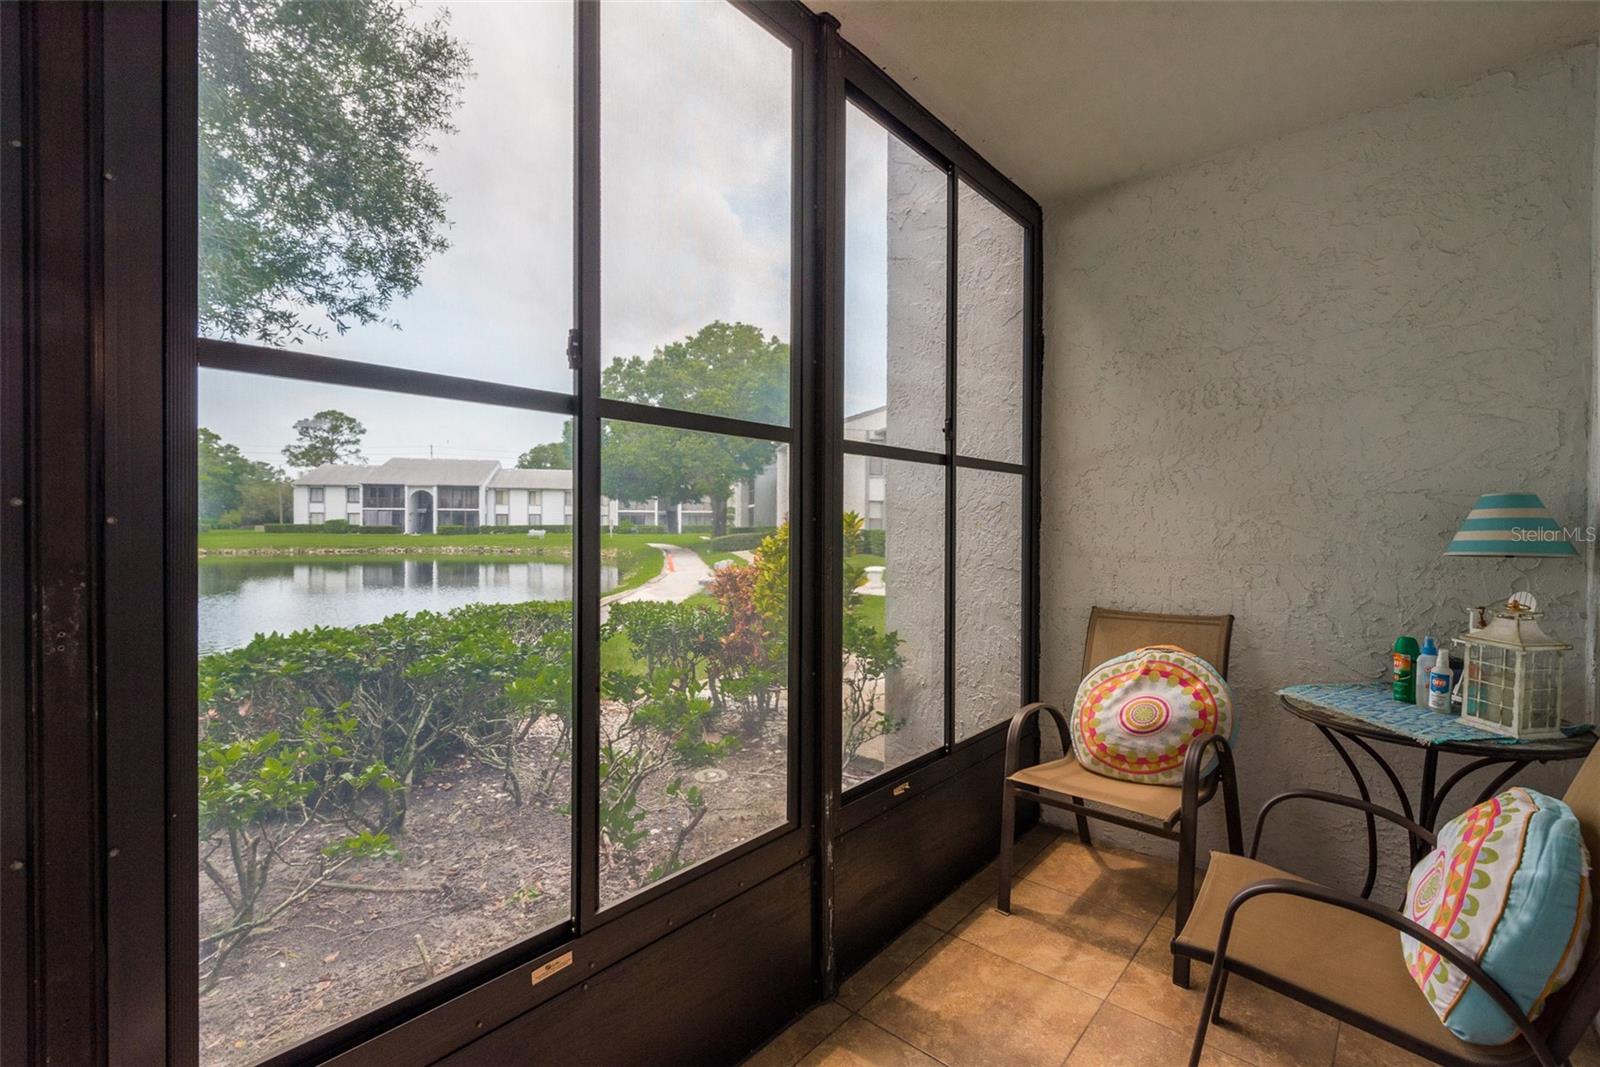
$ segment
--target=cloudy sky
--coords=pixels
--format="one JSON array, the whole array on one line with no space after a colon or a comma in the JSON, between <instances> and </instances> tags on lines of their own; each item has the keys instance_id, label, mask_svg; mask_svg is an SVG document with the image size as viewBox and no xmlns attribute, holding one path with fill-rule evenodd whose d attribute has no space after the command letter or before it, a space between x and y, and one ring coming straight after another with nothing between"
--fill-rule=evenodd
<instances>
[{"instance_id":1,"label":"cloudy sky","mask_svg":"<svg viewBox=\"0 0 1600 1067\"><path fill-rule=\"evenodd\" d=\"M718 318L752 323L790 340L792 57L787 46L721 0L682 3L607 3L602 19L602 355L606 360L646 353ZM418 5L419 19L447 7L453 33L471 52L474 73L454 120L459 132L442 138L429 162L437 186L449 196L450 248L427 263L420 288L388 311L400 327L360 326L305 347L328 355L566 391L572 386L563 351L572 316L572 15L568 3L459 2ZM414 454L510 461L532 443L560 438L561 416L211 372L201 377L201 422L258 459L279 462L294 421L324 407L339 407L366 423L368 459ZM886 148L883 130L851 108L847 272L849 335L847 411L882 403Z\"/></svg>"}]
</instances>

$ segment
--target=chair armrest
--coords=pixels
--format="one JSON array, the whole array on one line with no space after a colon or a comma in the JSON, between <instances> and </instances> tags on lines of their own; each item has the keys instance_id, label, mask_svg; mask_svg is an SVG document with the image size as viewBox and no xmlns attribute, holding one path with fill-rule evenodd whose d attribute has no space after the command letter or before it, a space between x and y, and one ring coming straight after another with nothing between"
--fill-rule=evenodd
<instances>
[{"instance_id":1,"label":"chair armrest","mask_svg":"<svg viewBox=\"0 0 1600 1067\"><path fill-rule=\"evenodd\" d=\"M1005 759L1005 777L1009 777L1020 769L1020 758L1019 743L1022 731L1029 720L1041 712L1046 712L1053 718L1060 734L1064 752L1070 751L1071 738L1064 715L1057 706L1043 702L1034 702L1023 707L1013 716L1007 733Z\"/></svg>"},{"instance_id":2,"label":"chair armrest","mask_svg":"<svg viewBox=\"0 0 1600 1067\"><path fill-rule=\"evenodd\" d=\"M1186 796L1196 796L1204 774L1204 764L1207 752L1214 748L1217 749L1218 769L1232 774L1232 753L1231 746L1221 734L1211 734L1187 750L1184 761L1182 786Z\"/></svg>"},{"instance_id":3,"label":"chair armrest","mask_svg":"<svg viewBox=\"0 0 1600 1067\"><path fill-rule=\"evenodd\" d=\"M1509 1018L1542 1067L1557 1067L1557 1062L1543 1036L1506 990L1484 971L1478 962L1445 939L1401 914L1356 896L1313 883L1284 879L1271 879L1246 886L1231 899L1223 919L1212 966L1227 966L1226 955L1234 924L1242 908L1252 900L1271 895L1290 895L1354 912L1383 923L1432 949L1479 986Z\"/></svg>"},{"instance_id":4,"label":"chair armrest","mask_svg":"<svg viewBox=\"0 0 1600 1067\"><path fill-rule=\"evenodd\" d=\"M1406 830L1411 837L1431 845L1436 844L1436 834L1398 812L1369 801L1321 790L1296 790L1275 795L1266 802L1259 812L1248 856L1253 859L1257 856L1260 840L1270 812L1278 805L1288 800L1307 799L1358 810L1384 819Z\"/></svg>"}]
</instances>

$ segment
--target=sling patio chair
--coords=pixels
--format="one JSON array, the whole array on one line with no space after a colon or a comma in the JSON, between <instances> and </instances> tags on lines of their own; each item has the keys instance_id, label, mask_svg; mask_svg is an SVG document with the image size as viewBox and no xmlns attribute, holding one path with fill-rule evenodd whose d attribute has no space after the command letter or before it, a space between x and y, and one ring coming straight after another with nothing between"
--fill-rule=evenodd
<instances>
[{"instance_id":1,"label":"sling patio chair","mask_svg":"<svg viewBox=\"0 0 1600 1067\"><path fill-rule=\"evenodd\" d=\"M1092 845L1088 819L1099 819L1179 843L1175 922L1181 927L1194 899L1195 855L1199 808L1222 792L1230 852L1243 852L1238 792L1230 745L1215 734L1186 752L1181 786L1143 784L1105 777L1085 769L1070 751L1071 737L1062 709L1047 703L1034 703L1022 708L1012 720L1007 739L1003 792L998 910L1010 914L1016 802L1021 799L1074 812L1079 840ZM1091 610L1082 665L1083 675L1115 656L1156 645L1175 645L1207 661L1226 679L1233 617L1152 614L1095 607ZM1060 759L1021 768L1021 734L1029 720L1043 711L1054 720L1065 752ZM1190 959L1174 956L1173 983L1188 986ZM1205 766L1213 751L1215 758L1210 767Z\"/></svg>"},{"instance_id":2,"label":"sling patio chair","mask_svg":"<svg viewBox=\"0 0 1600 1067\"><path fill-rule=\"evenodd\" d=\"M1600 1010L1600 921L1592 925L1579 966L1571 981L1548 1000L1540 1017L1531 1023L1506 991L1455 945L1396 911L1358 896L1307 881L1256 860L1263 825L1271 809L1288 800L1312 800L1370 813L1404 828L1413 838L1434 846L1435 834L1400 814L1365 800L1306 789L1273 796L1261 810L1249 856L1214 854L1193 910L1173 942L1173 952L1213 966L1192 1050L1191 1067L1199 1063L1210 1023L1220 1020L1229 975L1237 974L1438 1064L1507 1067L1564 1065ZM1505 1045L1475 1045L1460 1040L1441 1022L1409 972L1401 950L1401 932L1432 949L1482 989L1514 1024L1519 1035ZM1600 751L1598 747L1586 760L1563 798L1577 817L1590 856L1600 855ZM1590 901L1600 886L1600 872L1590 869Z\"/></svg>"}]
</instances>

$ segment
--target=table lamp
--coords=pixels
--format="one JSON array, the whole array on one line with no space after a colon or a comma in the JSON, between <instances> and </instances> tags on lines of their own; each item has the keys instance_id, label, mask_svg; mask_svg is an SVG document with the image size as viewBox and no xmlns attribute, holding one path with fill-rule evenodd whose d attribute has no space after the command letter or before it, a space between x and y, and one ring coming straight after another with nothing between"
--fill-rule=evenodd
<instances>
[{"instance_id":1,"label":"table lamp","mask_svg":"<svg viewBox=\"0 0 1600 1067\"><path fill-rule=\"evenodd\" d=\"M1536 601L1530 593L1516 593L1493 620L1481 619L1476 608L1470 633L1452 642L1463 647L1465 658L1460 694L1463 718L1493 732L1525 739L1561 736L1563 655L1571 646L1547 636L1540 627ZM1578 554L1563 529L1535 493L1492 493L1481 496L1448 546L1446 556L1577 558Z\"/></svg>"}]
</instances>

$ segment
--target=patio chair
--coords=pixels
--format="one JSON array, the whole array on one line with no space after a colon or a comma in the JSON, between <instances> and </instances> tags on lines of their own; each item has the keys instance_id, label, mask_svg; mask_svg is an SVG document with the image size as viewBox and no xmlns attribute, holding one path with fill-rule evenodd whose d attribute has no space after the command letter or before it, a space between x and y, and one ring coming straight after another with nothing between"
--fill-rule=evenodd
<instances>
[{"instance_id":1,"label":"patio chair","mask_svg":"<svg viewBox=\"0 0 1600 1067\"><path fill-rule=\"evenodd\" d=\"M1433 845L1436 835L1397 812L1360 799L1311 790L1282 793L1263 806L1248 856L1214 854L1192 912L1173 942L1173 952L1213 965L1190 1059L1191 1067L1200 1061L1209 1024L1220 1019L1229 975L1236 974L1281 993L1431 1061L1451 1065L1564 1065L1600 1009L1600 921L1592 926L1578 970L1568 984L1549 999L1541 1016L1531 1023L1502 988L1456 946L1395 911L1355 895L1304 880L1254 859L1268 813L1287 800L1308 800L1336 805L1381 817L1403 828L1412 838ZM1440 1021L1409 973L1399 945L1401 931L1430 947L1481 987L1514 1023L1520 1036L1503 1045L1487 1046L1462 1042ZM1586 759L1564 798L1577 817L1590 855L1600 857L1600 748ZM1600 871L1590 870L1591 900L1600 888Z\"/></svg>"},{"instance_id":2,"label":"patio chair","mask_svg":"<svg viewBox=\"0 0 1600 1067\"><path fill-rule=\"evenodd\" d=\"M1181 786L1151 785L1108 778L1084 769L1070 750L1071 736L1062 710L1046 702L1024 706L1013 718L1007 737L1003 791L998 911L1010 913L1016 802L1024 799L1074 812L1079 839L1092 844L1088 819L1098 819L1179 843L1176 918L1180 926L1188 916L1194 896L1195 851L1199 809L1221 791L1230 851L1243 852L1239 802L1231 750L1226 740L1216 735L1187 750ZM1176 645L1208 661L1226 678L1233 616L1195 616L1143 613L1095 607L1091 610L1084 650L1083 673L1116 656L1152 645ZM1021 732L1029 720L1043 711L1055 721L1065 751L1062 758L1021 769ZM1187 988L1191 961L1174 956L1173 983Z\"/></svg>"}]
</instances>

